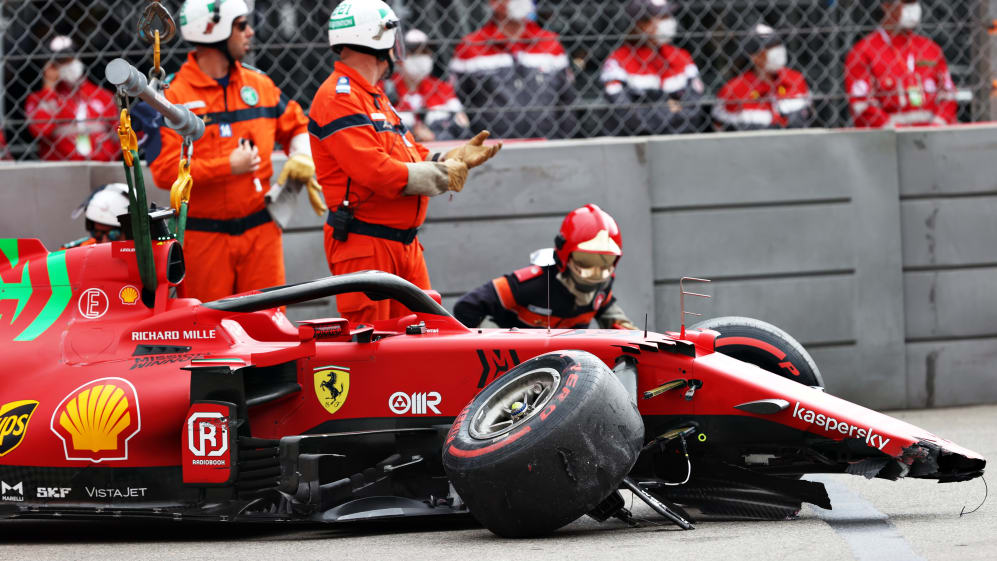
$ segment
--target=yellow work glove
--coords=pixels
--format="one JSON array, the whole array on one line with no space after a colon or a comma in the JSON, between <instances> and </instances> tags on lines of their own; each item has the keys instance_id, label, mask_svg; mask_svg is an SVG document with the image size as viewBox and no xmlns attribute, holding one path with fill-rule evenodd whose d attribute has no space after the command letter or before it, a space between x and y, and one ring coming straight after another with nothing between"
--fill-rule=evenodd
<instances>
[{"instance_id":1,"label":"yellow work glove","mask_svg":"<svg viewBox=\"0 0 997 561\"><path fill-rule=\"evenodd\" d=\"M297 153L289 157L278 178L278 183L285 185L290 180L306 187L311 205L318 216L323 216L328 209L324 202L322 190L315 177L315 167L312 157L304 153Z\"/></svg>"},{"instance_id":2,"label":"yellow work glove","mask_svg":"<svg viewBox=\"0 0 997 561\"><path fill-rule=\"evenodd\" d=\"M303 153L298 153L289 157L282 170L278 180L278 184L286 184L289 179L297 182L302 185L307 185L310 180L315 177L315 166L311 156Z\"/></svg>"},{"instance_id":3,"label":"yellow work glove","mask_svg":"<svg viewBox=\"0 0 997 561\"><path fill-rule=\"evenodd\" d=\"M449 190L459 192L463 189L468 176L469 168L467 164L457 159L447 160L442 164L447 168L449 183Z\"/></svg>"},{"instance_id":4,"label":"yellow work glove","mask_svg":"<svg viewBox=\"0 0 997 561\"><path fill-rule=\"evenodd\" d=\"M310 179L306 185L310 203L313 209L318 216L324 216L328 209L324 201L322 188L314 177Z\"/></svg>"},{"instance_id":5,"label":"yellow work glove","mask_svg":"<svg viewBox=\"0 0 997 561\"><path fill-rule=\"evenodd\" d=\"M501 142L492 146L484 146L484 141L489 138L490 132L486 130L479 133L472 139L464 145L447 152L444 158L446 160L456 159L465 163L470 170L481 165L496 155L501 149L503 145Z\"/></svg>"}]
</instances>

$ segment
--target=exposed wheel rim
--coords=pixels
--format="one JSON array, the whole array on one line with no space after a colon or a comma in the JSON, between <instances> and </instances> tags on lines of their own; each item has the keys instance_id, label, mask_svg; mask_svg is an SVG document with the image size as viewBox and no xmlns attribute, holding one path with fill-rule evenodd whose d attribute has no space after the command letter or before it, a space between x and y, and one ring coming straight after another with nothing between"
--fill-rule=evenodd
<instances>
[{"instance_id":1,"label":"exposed wheel rim","mask_svg":"<svg viewBox=\"0 0 997 561\"><path fill-rule=\"evenodd\" d=\"M489 440L509 433L524 424L543 411L547 404L553 397L559 385L561 377L557 371L551 368L537 368L506 382L483 404L468 426L470 437L479 440Z\"/></svg>"}]
</instances>

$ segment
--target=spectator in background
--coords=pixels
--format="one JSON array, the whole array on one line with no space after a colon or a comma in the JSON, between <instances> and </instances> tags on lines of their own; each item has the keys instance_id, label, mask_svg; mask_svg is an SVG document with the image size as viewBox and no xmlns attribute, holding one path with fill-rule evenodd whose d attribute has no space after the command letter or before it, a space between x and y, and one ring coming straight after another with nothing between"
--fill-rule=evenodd
<instances>
[{"instance_id":1,"label":"spectator in background","mask_svg":"<svg viewBox=\"0 0 997 561\"><path fill-rule=\"evenodd\" d=\"M7 161L12 160L9 149L7 144L6 137L4 131L0 128L0 160Z\"/></svg>"},{"instance_id":2,"label":"spectator in background","mask_svg":"<svg viewBox=\"0 0 997 561\"><path fill-rule=\"evenodd\" d=\"M494 17L484 27L464 37L456 50L449 67L457 80L458 92L465 106L473 108L471 120L474 129L488 129L497 137L529 137L570 138L579 132L571 107L575 100L574 77L569 67L569 60L557 34L544 29L530 19L534 9L532 0L488 0Z\"/></svg>"},{"instance_id":3,"label":"spectator in background","mask_svg":"<svg viewBox=\"0 0 997 561\"><path fill-rule=\"evenodd\" d=\"M759 23L745 39L742 49L750 61L750 68L729 82L719 91L713 113L715 129L723 131L735 131L792 128L803 128L811 125L815 116L810 91L804 76L799 72L787 67L788 54L783 41L771 27Z\"/></svg>"},{"instance_id":4,"label":"spectator in background","mask_svg":"<svg viewBox=\"0 0 997 561\"><path fill-rule=\"evenodd\" d=\"M883 13L881 27L857 43L847 57L845 71L845 87L850 96L850 108L856 126L874 128L889 126L945 125L957 122L956 91L942 50L935 42L914 32L921 20L922 6L915 0L887 0L880 3Z\"/></svg>"},{"instance_id":5,"label":"spectator in background","mask_svg":"<svg viewBox=\"0 0 997 561\"><path fill-rule=\"evenodd\" d=\"M705 89L697 66L688 52L671 44L676 34L678 24L673 14L673 4L665 0L631 0L626 10L635 25L626 43L613 53L605 63L601 75L605 97L614 106L607 116L606 135L645 135L699 132L705 127L706 121L701 102Z\"/></svg>"},{"instance_id":6,"label":"spectator in background","mask_svg":"<svg viewBox=\"0 0 997 561\"><path fill-rule=\"evenodd\" d=\"M118 109L112 93L94 84L86 78L83 64L76 56L75 43L67 36L56 36L49 42L48 49L51 58L43 68L43 87L28 97L25 108L29 130L39 141L39 154L42 160L60 161L65 160L86 160L109 161L116 159L120 153L120 144L116 132Z\"/></svg>"},{"instance_id":7,"label":"spectator in background","mask_svg":"<svg viewBox=\"0 0 997 561\"><path fill-rule=\"evenodd\" d=\"M428 43L429 37L421 30L411 29L404 35L407 56L400 64L400 70L387 84L389 96L399 112L404 125L410 129L418 142L425 142L470 138L469 120L453 88L450 84L431 75L434 65L434 57Z\"/></svg>"}]
</instances>

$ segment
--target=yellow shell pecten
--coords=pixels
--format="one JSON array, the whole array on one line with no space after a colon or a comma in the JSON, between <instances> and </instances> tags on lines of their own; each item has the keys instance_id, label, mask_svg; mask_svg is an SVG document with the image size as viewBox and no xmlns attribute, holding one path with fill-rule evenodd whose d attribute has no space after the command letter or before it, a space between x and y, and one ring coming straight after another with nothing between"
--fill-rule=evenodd
<instances>
[{"instance_id":1,"label":"yellow shell pecten","mask_svg":"<svg viewBox=\"0 0 997 561\"><path fill-rule=\"evenodd\" d=\"M130 425L131 421L129 409L130 403L122 389L112 384L95 386L82 392L78 396L67 403L59 419L59 423L72 437L74 449L95 451L112 450L119 448L118 435Z\"/></svg>"}]
</instances>

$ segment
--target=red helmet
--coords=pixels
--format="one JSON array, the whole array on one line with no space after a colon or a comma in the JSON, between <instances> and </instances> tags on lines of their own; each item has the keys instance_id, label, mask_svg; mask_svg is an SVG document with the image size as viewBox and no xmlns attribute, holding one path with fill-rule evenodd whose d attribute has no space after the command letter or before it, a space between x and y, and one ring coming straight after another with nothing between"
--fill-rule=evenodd
<instances>
[{"instance_id":1,"label":"red helmet","mask_svg":"<svg viewBox=\"0 0 997 561\"><path fill-rule=\"evenodd\" d=\"M619 227L612 217L595 204L589 204L571 212L565 217L555 241L555 251L557 266L560 271L564 271L572 253L578 251L607 255L616 255L614 266L622 255L622 239Z\"/></svg>"}]
</instances>

